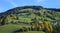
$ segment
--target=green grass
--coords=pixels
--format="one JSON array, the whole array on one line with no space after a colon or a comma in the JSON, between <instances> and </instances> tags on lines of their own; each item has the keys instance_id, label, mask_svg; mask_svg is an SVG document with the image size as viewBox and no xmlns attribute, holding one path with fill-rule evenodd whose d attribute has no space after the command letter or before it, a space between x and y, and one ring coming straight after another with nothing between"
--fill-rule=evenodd
<instances>
[{"instance_id":1,"label":"green grass","mask_svg":"<svg viewBox=\"0 0 60 33\"><path fill-rule=\"evenodd\" d=\"M0 26L0 33L12 33L17 30L19 30L21 27L26 26L24 27L29 27L29 25L19 24L7 24L9 25ZM41 31L29 31L27 32L18 32L21 33L45 33Z\"/></svg>"},{"instance_id":2,"label":"green grass","mask_svg":"<svg viewBox=\"0 0 60 33\"><path fill-rule=\"evenodd\" d=\"M19 25L19 24L8 24L8 25L0 26L0 33L12 33L13 31L20 29L21 27L26 26L22 24ZM27 26L27 25L26 25Z\"/></svg>"},{"instance_id":3,"label":"green grass","mask_svg":"<svg viewBox=\"0 0 60 33\"><path fill-rule=\"evenodd\" d=\"M29 31L27 32L20 32L23 33L46 33L42 31Z\"/></svg>"}]
</instances>

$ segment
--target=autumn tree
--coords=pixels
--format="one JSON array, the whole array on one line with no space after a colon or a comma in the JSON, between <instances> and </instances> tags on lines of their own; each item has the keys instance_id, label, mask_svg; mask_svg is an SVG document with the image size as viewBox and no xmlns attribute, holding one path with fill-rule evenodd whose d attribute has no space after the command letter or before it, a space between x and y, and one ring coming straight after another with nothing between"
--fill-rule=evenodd
<instances>
[{"instance_id":1,"label":"autumn tree","mask_svg":"<svg viewBox=\"0 0 60 33\"><path fill-rule=\"evenodd\" d=\"M12 17L12 19L16 19L16 15L12 14L8 15L7 15L4 20L6 23L12 23L10 22L14 20L11 20Z\"/></svg>"},{"instance_id":2,"label":"autumn tree","mask_svg":"<svg viewBox=\"0 0 60 33\"><path fill-rule=\"evenodd\" d=\"M53 29L52 25L51 25L47 22L43 22L43 23L45 27L45 32L47 33L51 33Z\"/></svg>"},{"instance_id":3,"label":"autumn tree","mask_svg":"<svg viewBox=\"0 0 60 33\"><path fill-rule=\"evenodd\" d=\"M41 30L41 32L44 28L44 24L42 22L39 26L39 30Z\"/></svg>"}]
</instances>

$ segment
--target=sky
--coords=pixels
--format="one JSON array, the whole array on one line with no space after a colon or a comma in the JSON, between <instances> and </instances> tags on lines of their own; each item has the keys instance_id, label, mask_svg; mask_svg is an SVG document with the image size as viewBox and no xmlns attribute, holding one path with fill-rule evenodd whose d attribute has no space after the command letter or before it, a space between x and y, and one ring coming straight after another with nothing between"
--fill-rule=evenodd
<instances>
[{"instance_id":1,"label":"sky","mask_svg":"<svg viewBox=\"0 0 60 33\"><path fill-rule=\"evenodd\" d=\"M35 6L33 5L38 6L42 6L46 8L60 8L60 0L0 0L0 13L4 12L8 10L16 7L27 6Z\"/></svg>"}]
</instances>

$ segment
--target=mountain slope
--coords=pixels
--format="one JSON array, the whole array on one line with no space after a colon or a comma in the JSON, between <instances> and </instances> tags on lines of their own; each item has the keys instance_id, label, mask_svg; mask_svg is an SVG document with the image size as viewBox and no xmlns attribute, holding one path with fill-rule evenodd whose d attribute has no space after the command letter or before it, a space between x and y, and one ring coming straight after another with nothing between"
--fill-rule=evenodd
<instances>
[{"instance_id":1,"label":"mountain slope","mask_svg":"<svg viewBox=\"0 0 60 33\"><path fill-rule=\"evenodd\" d=\"M32 19L36 18L35 17L39 18L39 20L44 21L50 21L48 22L58 20L60 21L60 9L54 9L50 8L52 9L48 8L44 8L41 6L24 6L22 7L17 7L9 10L3 13L0 13L0 24L2 24L3 26L3 24L16 23L24 22L29 23L33 21Z\"/></svg>"}]
</instances>

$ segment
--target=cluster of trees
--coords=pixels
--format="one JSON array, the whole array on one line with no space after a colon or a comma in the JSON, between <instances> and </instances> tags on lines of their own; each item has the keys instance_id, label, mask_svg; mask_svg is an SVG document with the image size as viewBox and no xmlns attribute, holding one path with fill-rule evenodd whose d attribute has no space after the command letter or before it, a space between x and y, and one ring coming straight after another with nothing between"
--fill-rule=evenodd
<instances>
[{"instance_id":1,"label":"cluster of trees","mask_svg":"<svg viewBox=\"0 0 60 33\"><path fill-rule=\"evenodd\" d=\"M31 29L34 30L39 31L43 31L47 33L51 33L53 30L52 24L51 26L49 23L45 22L42 23L37 25L36 24L32 24Z\"/></svg>"},{"instance_id":2,"label":"cluster of trees","mask_svg":"<svg viewBox=\"0 0 60 33\"><path fill-rule=\"evenodd\" d=\"M48 22L45 22L39 23L39 21L36 17L35 23L32 23L31 30L32 30L36 31L34 30L39 31L44 31L46 33L60 33L60 24L58 23L57 25L53 25Z\"/></svg>"},{"instance_id":3,"label":"cluster of trees","mask_svg":"<svg viewBox=\"0 0 60 33\"><path fill-rule=\"evenodd\" d=\"M60 33L60 25L58 24L54 26L53 25L53 29L52 33Z\"/></svg>"},{"instance_id":4,"label":"cluster of trees","mask_svg":"<svg viewBox=\"0 0 60 33\"><path fill-rule=\"evenodd\" d=\"M4 20L4 22L9 23L13 22L17 17L15 16L17 15L11 14L9 15L7 15Z\"/></svg>"},{"instance_id":5,"label":"cluster of trees","mask_svg":"<svg viewBox=\"0 0 60 33\"><path fill-rule=\"evenodd\" d=\"M44 31L46 33L51 33L53 31L53 27L50 23L46 22L39 23L39 22L38 18L34 18L37 19L33 22L35 23L32 23L30 27L24 27L20 28L19 32L20 30L22 32L27 31Z\"/></svg>"},{"instance_id":6,"label":"cluster of trees","mask_svg":"<svg viewBox=\"0 0 60 33\"><path fill-rule=\"evenodd\" d=\"M6 23L10 23L14 20L10 20L12 17L12 19L16 19L17 18L16 15L12 14L5 16L4 18L0 18L0 25L5 25Z\"/></svg>"}]
</instances>

